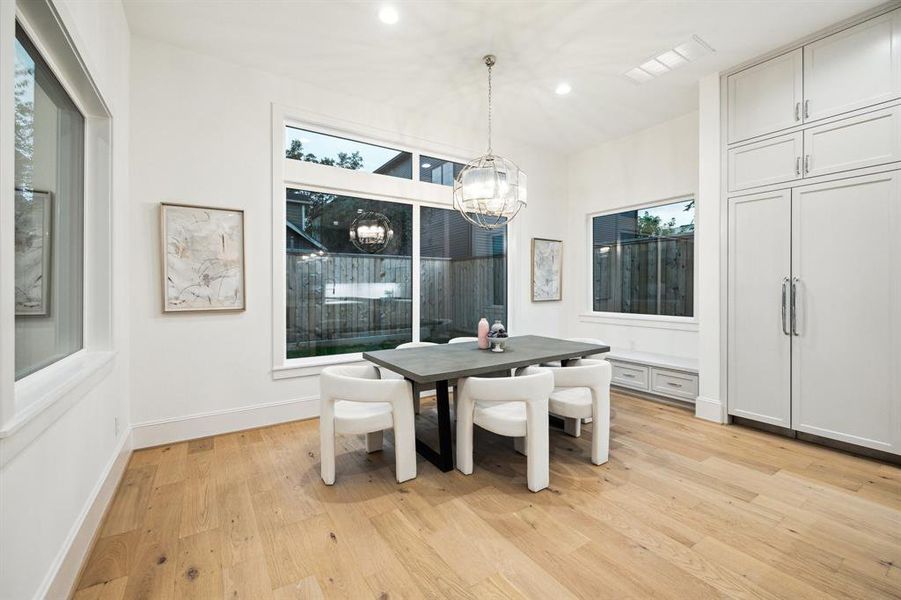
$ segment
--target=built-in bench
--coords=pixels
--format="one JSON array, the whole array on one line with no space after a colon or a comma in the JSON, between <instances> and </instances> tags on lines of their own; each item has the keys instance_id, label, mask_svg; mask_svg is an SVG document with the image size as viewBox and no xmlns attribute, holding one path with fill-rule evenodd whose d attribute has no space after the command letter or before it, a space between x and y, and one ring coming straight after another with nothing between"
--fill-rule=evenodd
<instances>
[{"instance_id":1,"label":"built-in bench","mask_svg":"<svg viewBox=\"0 0 901 600\"><path fill-rule=\"evenodd\" d=\"M612 366L612 385L649 394L693 403L698 395L698 371L697 360L654 353L614 349L605 356Z\"/></svg>"}]
</instances>

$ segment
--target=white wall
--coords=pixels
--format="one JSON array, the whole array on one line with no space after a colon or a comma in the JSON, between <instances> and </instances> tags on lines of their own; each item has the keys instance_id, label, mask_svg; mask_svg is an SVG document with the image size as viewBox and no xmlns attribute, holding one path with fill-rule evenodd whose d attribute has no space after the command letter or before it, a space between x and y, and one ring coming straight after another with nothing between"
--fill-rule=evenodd
<instances>
[{"instance_id":1,"label":"white wall","mask_svg":"<svg viewBox=\"0 0 901 600\"><path fill-rule=\"evenodd\" d=\"M567 331L572 336L601 338L613 348L661 353L690 358L698 357L697 323L671 323L644 320L588 317L583 315L591 310L589 297L591 281L589 275L590 247L588 214L609 211L696 193L698 189L698 112L693 112L626 137L601 144L577 154L569 159L569 206L564 280L568 312ZM697 211L699 217L703 209L699 204Z\"/></svg>"},{"instance_id":2,"label":"white wall","mask_svg":"<svg viewBox=\"0 0 901 600\"><path fill-rule=\"evenodd\" d=\"M700 209L697 240L699 251L698 269L699 273L698 299L699 311L699 396L696 403L696 416L718 422L726 422L726 415L721 375L723 371L725 357L721 334L722 311L721 298L722 284L725 280L721 258L722 223L725 213L721 199L721 152L720 73L712 73L699 81L699 174L700 184L698 200Z\"/></svg>"},{"instance_id":3,"label":"white wall","mask_svg":"<svg viewBox=\"0 0 901 600\"><path fill-rule=\"evenodd\" d=\"M118 478L118 472L129 449L128 422L128 323L126 311L128 283L127 256L130 245L127 241L128 187L128 73L129 33L122 6L117 2L85 2L54 0L60 17L113 115L113 251L113 348L117 353L110 368L104 370L59 401L61 407L71 401L72 406L38 432L26 426L0 442L0 598L20 600L35 597L64 598L77 573L83 555L109 496ZM4 22L0 40L5 48L13 47L8 22ZM23 435L31 441L20 444ZM118 436L115 427L116 419L120 425Z\"/></svg>"},{"instance_id":4,"label":"white wall","mask_svg":"<svg viewBox=\"0 0 901 600\"><path fill-rule=\"evenodd\" d=\"M397 112L388 107L332 94L278 76L135 36L132 42L131 87L132 109L131 195L133 206L130 232L131 258L132 411L136 444L143 445L317 414L318 381L316 377L272 380L271 131L272 102L339 122L350 131L356 126L381 130L389 141L399 133L429 146L450 146L465 156L483 149L485 132L467 132L432 115ZM247 311L227 314L162 314L161 307L158 210L163 201L240 208L246 210ZM529 176L530 207L518 217L510 251L512 286L510 314L515 316L515 332L560 333L563 323L559 306L529 303L529 241L532 236L560 237L565 233L562 161L520 145L496 140L495 147L517 161Z\"/></svg>"}]
</instances>

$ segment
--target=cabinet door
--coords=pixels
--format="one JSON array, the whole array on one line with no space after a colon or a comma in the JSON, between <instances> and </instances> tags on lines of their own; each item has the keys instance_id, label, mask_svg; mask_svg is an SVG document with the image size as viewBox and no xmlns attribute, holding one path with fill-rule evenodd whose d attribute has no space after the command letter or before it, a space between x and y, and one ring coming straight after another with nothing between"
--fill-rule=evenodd
<instances>
[{"instance_id":1,"label":"cabinet door","mask_svg":"<svg viewBox=\"0 0 901 600\"><path fill-rule=\"evenodd\" d=\"M727 78L728 144L784 129L799 124L802 95L802 48L731 75Z\"/></svg>"},{"instance_id":2,"label":"cabinet door","mask_svg":"<svg viewBox=\"0 0 901 600\"><path fill-rule=\"evenodd\" d=\"M797 324L792 344L792 425L795 430L898 454L901 441L901 252L901 198L898 171L793 189L792 210L792 274L797 278L796 309Z\"/></svg>"},{"instance_id":3,"label":"cabinet door","mask_svg":"<svg viewBox=\"0 0 901 600\"><path fill-rule=\"evenodd\" d=\"M901 11L894 11L820 40L804 47L804 111L805 121L823 118L886 101L901 95Z\"/></svg>"},{"instance_id":4,"label":"cabinet door","mask_svg":"<svg viewBox=\"0 0 901 600\"><path fill-rule=\"evenodd\" d=\"M803 132L796 133L732 148L728 151L728 180L729 190L733 191L794 180L802 177Z\"/></svg>"},{"instance_id":5,"label":"cabinet door","mask_svg":"<svg viewBox=\"0 0 901 600\"><path fill-rule=\"evenodd\" d=\"M897 107L876 111L811 128L804 132L804 143L805 159L804 164L805 176L809 177L889 163L901 160L901 107Z\"/></svg>"},{"instance_id":6,"label":"cabinet door","mask_svg":"<svg viewBox=\"0 0 901 600\"><path fill-rule=\"evenodd\" d=\"M791 338L786 332L789 325L787 307L783 311L783 301L788 302L785 282L791 272L791 193L790 189L729 200L728 342L728 414L788 428L791 422L791 366L790 355Z\"/></svg>"}]
</instances>

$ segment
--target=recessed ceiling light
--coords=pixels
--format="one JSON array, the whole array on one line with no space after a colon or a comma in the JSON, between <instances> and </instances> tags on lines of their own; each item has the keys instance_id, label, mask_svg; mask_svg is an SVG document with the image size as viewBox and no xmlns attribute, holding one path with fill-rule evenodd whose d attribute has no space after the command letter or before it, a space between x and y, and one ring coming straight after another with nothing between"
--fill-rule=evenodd
<instances>
[{"instance_id":1,"label":"recessed ceiling light","mask_svg":"<svg viewBox=\"0 0 901 600\"><path fill-rule=\"evenodd\" d=\"M686 62L686 58L674 50L669 50L656 57L656 61L660 62L671 69L681 65Z\"/></svg>"},{"instance_id":2,"label":"recessed ceiling light","mask_svg":"<svg viewBox=\"0 0 901 600\"><path fill-rule=\"evenodd\" d=\"M393 24L397 23L399 19L399 15L397 10L392 6L383 6L379 11L379 18L383 23L388 24Z\"/></svg>"},{"instance_id":3,"label":"recessed ceiling light","mask_svg":"<svg viewBox=\"0 0 901 600\"><path fill-rule=\"evenodd\" d=\"M556 87L554 92L558 95L564 95L569 94L572 90L570 84L564 82L560 82Z\"/></svg>"},{"instance_id":4,"label":"recessed ceiling light","mask_svg":"<svg viewBox=\"0 0 901 600\"><path fill-rule=\"evenodd\" d=\"M431 166L431 164L426 162L421 164L421 168L430 168Z\"/></svg>"}]
</instances>

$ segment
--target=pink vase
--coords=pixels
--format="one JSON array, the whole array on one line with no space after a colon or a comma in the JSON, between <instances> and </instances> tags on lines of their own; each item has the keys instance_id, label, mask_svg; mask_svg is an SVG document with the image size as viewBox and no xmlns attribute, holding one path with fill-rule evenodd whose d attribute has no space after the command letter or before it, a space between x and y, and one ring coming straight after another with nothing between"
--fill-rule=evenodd
<instances>
[{"instance_id":1,"label":"pink vase","mask_svg":"<svg viewBox=\"0 0 901 600\"><path fill-rule=\"evenodd\" d=\"M487 319L483 317L479 322L478 325L477 335L478 339L478 345L480 349L487 349L489 346L488 338L489 326Z\"/></svg>"}]
</instances>

